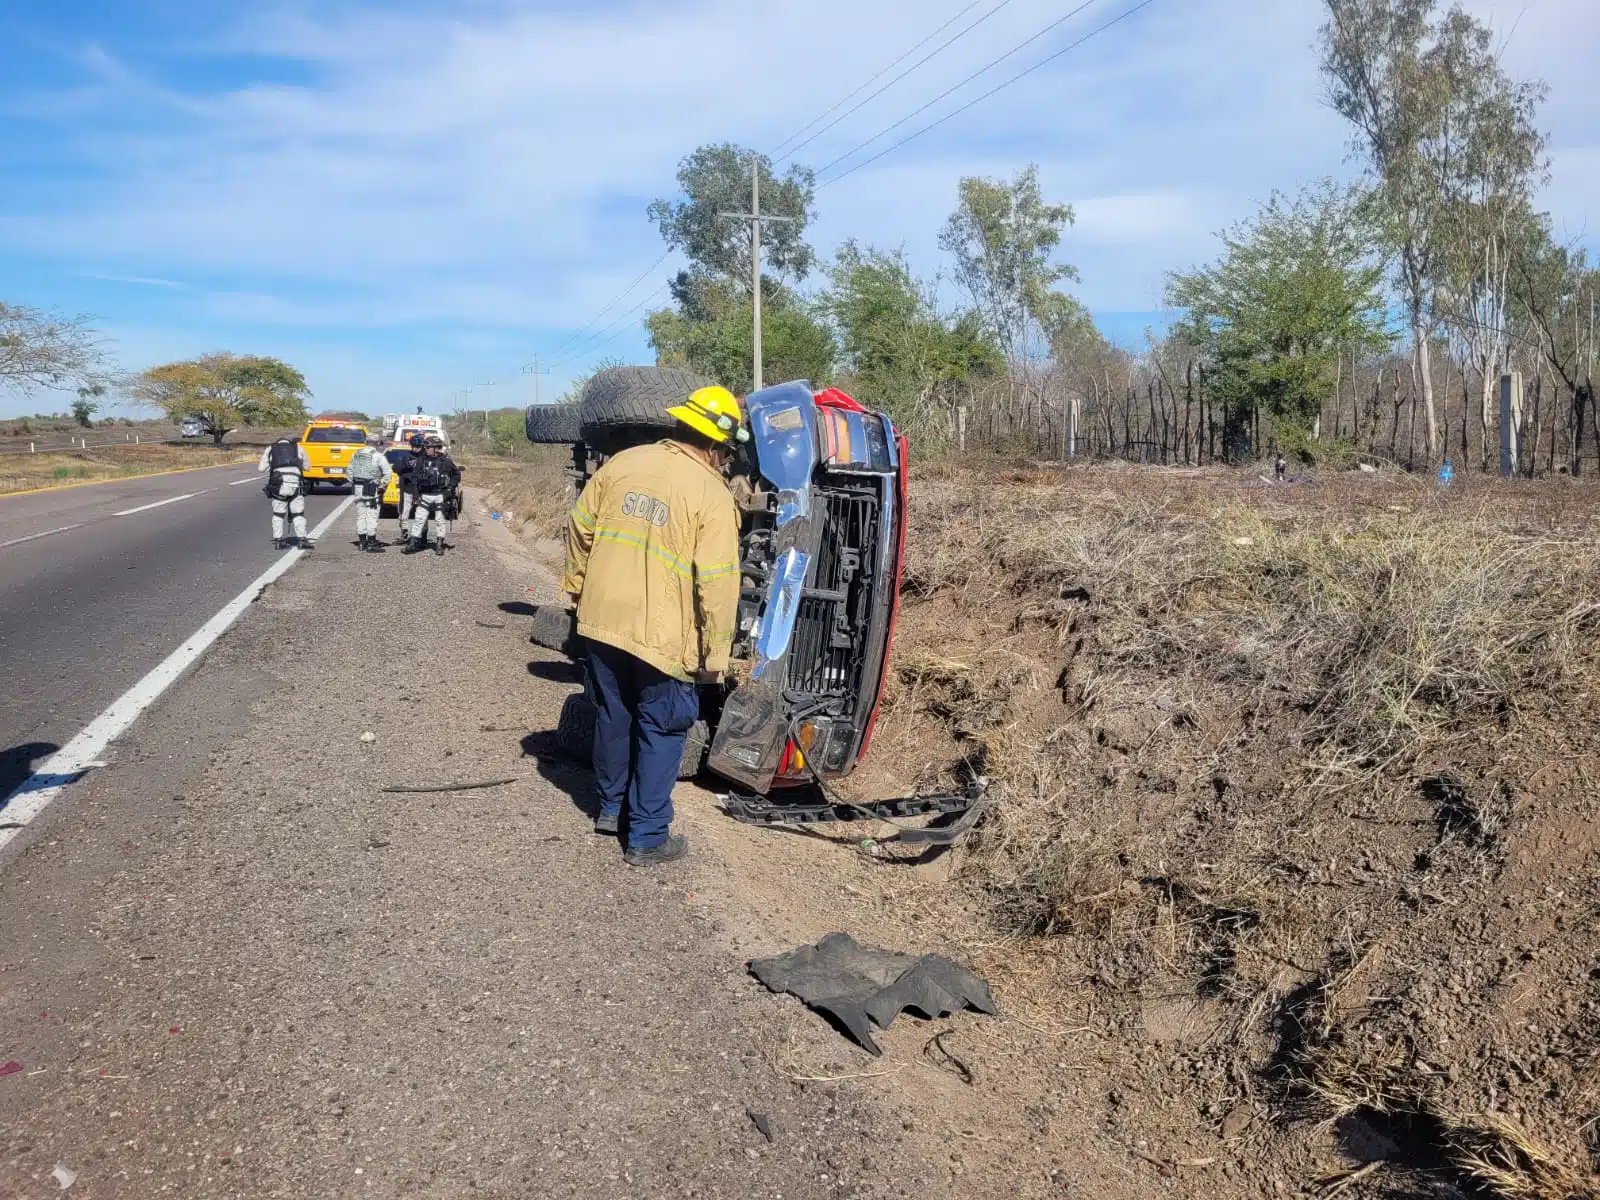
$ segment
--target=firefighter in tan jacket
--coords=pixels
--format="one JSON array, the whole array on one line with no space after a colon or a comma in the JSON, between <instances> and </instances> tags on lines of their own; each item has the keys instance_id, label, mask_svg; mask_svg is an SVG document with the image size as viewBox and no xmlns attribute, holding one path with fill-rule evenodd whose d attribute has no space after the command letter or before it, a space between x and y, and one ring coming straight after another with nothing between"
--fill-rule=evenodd
<instances>
[{"instance_id":1,"label":"firefighter in tan jacket","mask_svg":"<svg viewBox=\"0 0 1600 1200\"><path fill-rule=\"evenodd\" d=\"M739 593L738 516L725 476L736 443L749 440L737 399L724 388L707 386L668 411L679 423L668 440L623 451L605 462L588 483L569 517L564 590L576 603L579 634L587 640L586 667L591 694L597 705L593 763L601 803L595 831L616 834L627 811L626 862L649 866L682 857L688 839L670 834L672 798L686 735L699 716L697 684L715 682L727 668Z\"/></svg>"}]
</instances>

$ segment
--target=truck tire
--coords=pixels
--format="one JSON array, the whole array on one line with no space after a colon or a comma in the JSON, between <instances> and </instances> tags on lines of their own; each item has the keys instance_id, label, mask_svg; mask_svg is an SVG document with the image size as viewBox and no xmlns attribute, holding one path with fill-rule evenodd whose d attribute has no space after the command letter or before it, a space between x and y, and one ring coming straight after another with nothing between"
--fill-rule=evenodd
<instances>
[{"instance_id":1,"label":"truck tire","mask_svg":"<svg viewBox=\"0 0 1600 1200\"><path fill-rule=\"evenodd\" d=\"M588 381L579 400L581 440L603 454L612 454L632 446L658 440L677 425L665 409L680 403L696 390L712 382L689 369L670 367L619 367L600 371Z\"/></svg>"},{"instance_id":2,"label":"truck tire","mask_svg":"<svg viewBox=\"0 0 1600 1200\"><path fill-rule=\"evenodd\" d=\"M592 761L596 712L596 707L581 693L574 693L566 699L560 712L554 739L558 749L575 760L587 764Z\"/></svg>"},{"instance_id":3,"label":"truck tire","mask_svg":"<svg viewBox=\"0 0 1600 1200\"><path fill-rule=\"evenodd\" d=\"M704 720L697 720L687 734L678 774L679 780L688 780L696 778L704 768L708 753L711 737L708 725Z\"/></svg>"},{"instance_id":4,"label":"truck tire","mask_svg":"<svg viewBox=\"0 0 1600 1200\"><path fill-rule=\"evenodd\" d=\"M533 617L530 639L534 644L565 654L570 658L577 658L581 652L581 640L577 632L575 613L558 604L539 605Z\"/></svg>"},{"instance_id":5,"label":"truck tire","mask_svg":"<svg viewBox=\"0 0 1600 1200\"><path fill-rule=\"evenodd\" d=\"M597 709L583 693L575 693L566 699L559 715L554 741L561 752L584 764L592 763ZM703 771L710 742L710 731L705 721L697 721L686 737L677 777L681 780L693 779Z\"/></svg>"},{"instance_id":6,"label":"truck tire","mask_svg":"<svg viewBox=\"0 0 1600 1200\"><path fill-rule=\"evenodd\" d=\"M530 405L525 412L525 433L529 441L538 444L571 444L580 440L579 404L568 403L564 404L542 404Z\"/></svg>"}]
</instances>

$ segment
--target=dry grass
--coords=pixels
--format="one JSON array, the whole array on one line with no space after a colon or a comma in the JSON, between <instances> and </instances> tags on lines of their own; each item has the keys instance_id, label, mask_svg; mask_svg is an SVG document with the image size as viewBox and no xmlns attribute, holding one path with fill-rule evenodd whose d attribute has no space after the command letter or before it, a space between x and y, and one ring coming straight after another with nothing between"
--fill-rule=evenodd
<instances>
[{"instance_id":1,"label":"dry grass","mask_svg":"<svg viewBox=\"0 0 1600 1200\"><path fill-rule=\"evenodd\" d=\"M0 494L67 485L98 480L135 477L182 469L256 460L260 452L258 448L223 447L219 450L209 445L137 445L74 453L8 454L0 458Z\"/></svg>"},{"instance_id":2,"label":"dry grass","mask_svg":"<svg viewBox=\"0 0 1600 1200\"><path fill-rule=\"evenodd\" d=\"M1382 761L1466 720L1505 717L1530 698L1547 696L1594 664L1595 634L1600 631L1600 544L1589 527L1530 532L1499 508L1432 502L1394 512L1302 508L1213 485L1212 495L1188 489L1094 489L1092 478L1072 486L949 482L920 488L906 586L915 598L957 593L966 604L1002 604L1023 628L1063 646L1092 623L1097 676L1145 674L1195 688L1218 684L1281 687L1312 708L1312 728L1342 760Z\"/></svg>"},{"instance_id":3,"label":"dry grass","mask_svg":"<svg viewBox=\"0 0 1600 1200\"><path fill-rule=\"evenodd\" d=\"M1594 489L1562 481L1438 494L1403 480L1359 479L1324 488L1240 488L1237 476L1108 468L1059 475L1018 466L979 474L944 468L916 483L898 675L884 731L921 755L942 731L947 759L980 759L1000 802L968 847L959 876L1006 935L1051 944L1060 970L1036 986L1066 995L1087 980L1104 1003L1120 996L1132 1037L1145 1001L1188 992L1222 1007L1211 1060L1225 1095L1291 1099L1330 1123L1356 1115L1408 1131L1419 1153L1463 1193L1512 1200L1594 1195L1554 1155L1506 1120L1453 1109L1416 1049L1416 1034L1395 992L1435 995L1415 960L1382 947L1405 942L1428 886L1408 882L1444 863L1464 887L1502 869L1515 828L1516 778L1502 774L1502 745L1533 730L1560 730L1600 683L1600 510Z\"/></svg>"},{"instance_id":4,"label":"dry grass","mask_svg":"<svg viewBox=\"0 0 1600 1200\"><path fill-rule=\"evenodd\" d=\"M1511 927L1480 938L1475 930L1519 917L1513 894L1555 898L1568 888L1575 907L1560 930L1582 951L1600 896L1581 891L1587 866L1491 890L1530 834L1518 754L1554 746L1527 771L1568 760L1580 782L1590 744L1562 740L1600 689L1600 494L1570 479L1493 487L1476 481L1445 496L1404 476L1354 479L1319 488L1241 487L1238 475L1110 467L1051 473L1025 464L976 471L936 465L915 479L902 618L873 757L923 787L968 770L989 776L994 807L961 851L953 884L984 926L978 934L946 902L927 909L1026 1008L1053 1022L1087 994L1109 1042L1138 1043L1144 1005L1184 995L1205 1003L1216 1032L1157 1088L1195 1103L1297 1102L1318 1119L1388 1121L1459 1194L1516 1200L1592 1197L1583 1179L1503 1114L1469 1066L1494 1019L1489 985L1521 968L1495 964L1497 952L1537 936ZM502 504L546 534L558 530L571 498L554 462L479 474ZM1514 1085L1536 1131L1568 1149L1585 1116L1534 1076ZM1453 1092L1418 1049L1447 1027L1463 1073ZM1572 1023L1557 997L1537 1017L1547 1031ZM1559 846L1557 805L1539 845Z\"/></svg>"},{"instance_id":5,"label":"dry grass","mask_svg":"<svg viewBox=\"0 0 1600 1200\"><path fill-rule=\"evenodd\" d=\"M570 461L570 453L560 447L529 446L527 458L514 459L466 450L455 455L464 465L469 485L483 488L514 529L525 530L537 537L554 537L561 533L575 496L565 470Z\"/></svg>"}]
</instances>

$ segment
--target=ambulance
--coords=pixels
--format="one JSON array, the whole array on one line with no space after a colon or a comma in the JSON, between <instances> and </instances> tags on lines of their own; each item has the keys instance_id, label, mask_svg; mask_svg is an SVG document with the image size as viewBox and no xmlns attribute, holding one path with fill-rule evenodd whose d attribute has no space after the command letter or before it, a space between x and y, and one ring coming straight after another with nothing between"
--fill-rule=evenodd
<instances>
[{"instance_id":1,"label":"ambulance","mask_svg":"<svg viewBox=\"0 0 1600 1200\"><path fill-rule=\"evenodd\" d=\"M444 424L443 418L439 416L417 413L400 415L390 440L397 445L405 446L414 434L439 436L444 443L447 451L449 447L449 439Z\"/></svg>"}]
</instances>

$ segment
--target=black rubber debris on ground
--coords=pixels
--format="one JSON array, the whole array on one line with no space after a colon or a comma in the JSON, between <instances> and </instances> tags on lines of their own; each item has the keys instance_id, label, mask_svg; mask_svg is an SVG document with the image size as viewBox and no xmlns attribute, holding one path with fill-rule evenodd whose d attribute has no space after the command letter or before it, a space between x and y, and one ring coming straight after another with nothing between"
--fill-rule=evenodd
<instances>
[{"instance_id":1,"label":"black rubber debris on ground","mask_svg":"<svg viewBox=\"0 0 1600 1200\"><path fill-rule=\"evenodd\" d=\"M775 957L749 962L750 972L773 993L790 993L830 1019L868 1052L881 1054L871 1035L871 1023L885 1030L901 1012L909 1009L931 1020L970 1008L989 1015L997 1012L988 984L967 969L939 955L914 956L861 947L845 932L830 933L814 946L805 946Z\"/></svg>"}]
</instances>

